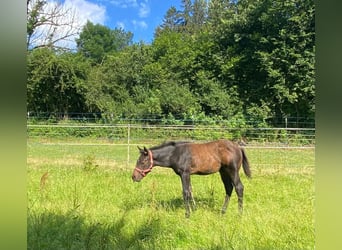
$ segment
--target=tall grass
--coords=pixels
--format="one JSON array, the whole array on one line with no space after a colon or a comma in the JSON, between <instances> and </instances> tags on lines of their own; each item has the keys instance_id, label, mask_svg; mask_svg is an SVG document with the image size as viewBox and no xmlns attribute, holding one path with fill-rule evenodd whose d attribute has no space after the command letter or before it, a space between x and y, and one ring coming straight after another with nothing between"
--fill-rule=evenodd
<instances>
[{"instance_id":1,"label":"tall grass","mask_svg":"<svg viewBox=\"0 0 342 250\"><path fill-rule=\"evenodd\" d=\"M192 181L194 196L197 203L197 210L192 213L189 219L185 219L180 179L170 169L156 168L140 183L133 183L131 179L132 169L122 165L113 155L121 155L124 151L119 147L97 147L48 146L38 143L28 143L28 249L314 249L314 151L290 151L296 160L287 165L280 164L278 150L263 150L270 162L279 162L276 166L263 164L264 158L252 150L247 150L254 177L249 181L241 171L242 181L245 187L244 212L242 216L238 215L237 198L234 192L226 214L221 216L220 211L224 196L224 189L219 174L204 176L192 176ZM297 157L300 153L305 157Z\"/></svg>"}]
</instances>

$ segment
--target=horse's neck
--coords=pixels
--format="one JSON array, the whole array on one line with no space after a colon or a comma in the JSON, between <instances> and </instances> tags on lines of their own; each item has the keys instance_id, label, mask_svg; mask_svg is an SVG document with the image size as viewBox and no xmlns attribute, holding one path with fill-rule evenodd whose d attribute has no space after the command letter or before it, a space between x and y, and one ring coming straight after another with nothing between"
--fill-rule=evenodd
<instances>
[{"instance_id":1,"label":"horse's neck","mask_svg":"<svg viewBox=\"0 0 342 250\"><path fill-rule=\"evenodd\" d=\"M174 146L165 146L165 147L157 149L152 150L154 165L165 167L170 167L171 165L170 159L172 155L175 148Z\"/></svg>"}]
</instances>

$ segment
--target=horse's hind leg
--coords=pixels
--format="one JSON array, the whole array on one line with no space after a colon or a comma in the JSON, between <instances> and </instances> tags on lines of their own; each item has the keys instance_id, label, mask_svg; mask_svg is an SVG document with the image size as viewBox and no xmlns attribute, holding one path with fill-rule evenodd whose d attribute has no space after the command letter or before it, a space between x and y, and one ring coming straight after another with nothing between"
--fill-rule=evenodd
<instances>
[{"instance_id":1,"label":"horse's hind leg","mask_svg":"<svg viewBox=\"0 0 342 250\"><path fill-rule=\"evenodd\" d=\"M226 193L225 200L221 211L223 215L226 212L230 199L232 193L233 187L232 181L230 176L226 169L225 168L221 168L220 172L221 178L224 184Z\"/></svg>"},{"instance_id":2,"label":"horse's hind leg","mask_svg":"<svg viewBox=\"0 0 342 250\"><path fill-rule=\"evenodd\" d=\"M242 213L243 209L243 195L244 187L240 179L238 172L236 172L235 175L233 182L235 189L236 192L238 197L238 204L239 212Z\"/></svg>"}]
</instances>

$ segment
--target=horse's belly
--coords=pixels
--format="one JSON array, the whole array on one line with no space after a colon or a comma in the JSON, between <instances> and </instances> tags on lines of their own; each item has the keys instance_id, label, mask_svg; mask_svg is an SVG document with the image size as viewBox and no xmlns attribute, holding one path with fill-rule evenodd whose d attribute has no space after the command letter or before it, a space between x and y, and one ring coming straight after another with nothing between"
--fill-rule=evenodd
<instances>
[{"instance_id":1,"label":"horse's belly","mask_svg":"<svg viewBox=\"0 0 342 250\"><path fill-rule=\"evenodd\" d=\"M190 173L193 174L206 175L218 172L220 168L220 164L219 164L216 162L211 162L210 164L206 162L205 163L201 163L193 164L191 166Z\"/></svg>"},{"instance_id":2,"label":"horse's belly","mask_svg":"<svg viewBox=\"0 0 342 250\"><path fill-rule=\"evenodd\" d=\"M191 170L191 174L200 175L208 175L218 172L216 171L210 171L206 170L206 171L193 170L192 172Z\"/></svg>"}]
</instances>

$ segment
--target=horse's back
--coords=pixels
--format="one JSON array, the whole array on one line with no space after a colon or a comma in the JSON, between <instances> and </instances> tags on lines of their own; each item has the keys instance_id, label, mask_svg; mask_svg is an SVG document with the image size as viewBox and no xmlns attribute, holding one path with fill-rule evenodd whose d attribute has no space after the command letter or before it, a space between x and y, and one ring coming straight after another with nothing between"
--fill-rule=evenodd
<instances>
[{"instance_id":1,"label":"horse's back","mask_svg":"<svg viewBox=\"0 0 342 250\"><path fill-rule=\"evenodd\" d=\"M242 153L239 145L235 142L228 140L222 139L217 141L219 145L219 150L221 158L221 160L224 165L228 165L233 161L237 163L239 165L241 165L242 157Z\"/></svg>"},{"instance_id":2,"label":"horse's back","mask_svg":"<svg viewBox=\"0 0 342 250\"><path fill-rule=\"evenodd\" d=\"M237 144L231 141L222 139L220 140L204 143L193 143L186 145L190 148L191 156L191 173L200 174L210 174L219 171L222 165L229 165L236 157L241 158L241 153Z\"/></svg>"}]
</instances>

